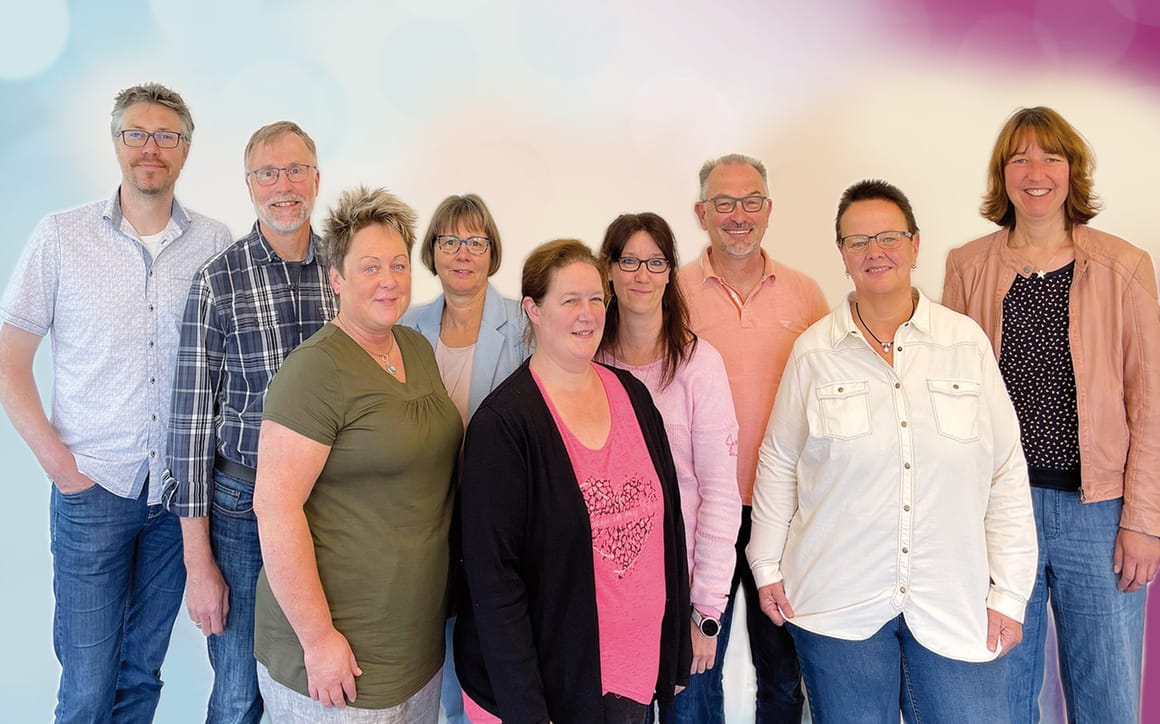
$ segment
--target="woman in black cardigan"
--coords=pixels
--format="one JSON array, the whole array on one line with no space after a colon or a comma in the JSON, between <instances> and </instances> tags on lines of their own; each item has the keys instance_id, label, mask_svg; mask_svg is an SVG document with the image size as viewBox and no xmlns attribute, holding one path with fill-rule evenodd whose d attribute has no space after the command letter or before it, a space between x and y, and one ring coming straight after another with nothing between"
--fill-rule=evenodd
<instances>
[{"instance_id":1,"label":"woman in black cardigan","mask_svg":"<svg viewBox=\"0 0 1160 724\"><path fill-rule=\"evenodd\" d=\"M592 363L603 328L605 288L597 260L581 242L562 240L542 245L530 255L523 270L523 303L536 344L535 354L484 401L469 425L464 452L461 499L464 563L469 587L455 634L456 665L474 723L501 720L506 724L630 724L651 722L653 697L666 701L687 681L691 657L687 566L677 481L662 421L645 387L629 374Z\"/></svg>"}]
</instances>

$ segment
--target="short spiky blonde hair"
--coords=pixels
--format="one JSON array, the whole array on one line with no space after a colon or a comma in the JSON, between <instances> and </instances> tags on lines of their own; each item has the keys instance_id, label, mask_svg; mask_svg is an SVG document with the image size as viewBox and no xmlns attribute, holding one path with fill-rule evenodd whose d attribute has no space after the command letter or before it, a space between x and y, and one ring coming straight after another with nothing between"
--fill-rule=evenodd
<instances>
[{"instance_id":1,"label":"short spiky blonde hair","mask_svg":"<svg viewBox=\"0 0 1160 724\"><path fill-rule=\"evenodd\" d=\"M354 236L363 229L376 224L388 226L400 234L410 255L415 239L416 214L413 209L383 187L371 189L361 185L346 190L341 194L336 205L330 210L324 223L319 253L322 262L329 267L335 267L342 271L342 263L349 251Z\"/></svg>"}]
</instances>

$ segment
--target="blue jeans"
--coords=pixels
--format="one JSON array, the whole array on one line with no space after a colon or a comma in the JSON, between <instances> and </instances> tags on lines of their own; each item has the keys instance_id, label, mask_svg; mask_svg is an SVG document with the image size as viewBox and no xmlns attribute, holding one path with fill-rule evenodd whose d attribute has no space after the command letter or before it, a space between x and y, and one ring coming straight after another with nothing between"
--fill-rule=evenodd
<instances>
[{"instance_id":1,"label":"blue jeans","mask_svg":"<svg viewBox=\"0 0 1160 724\"><path fill-rule=\"evenodd\" d=\"M795 640L808 695L812 719L815 724L896 724L901 712L906 722L953 722L957 724L989 724L1005 721L1005 667L1002 659L988 662L964 662L941 656L919 645L901 615L890 621L869 638L862 641L851 641L816 634L789 623L787 627Z\"/></svg>"},{"instance_id":2,"label":"blue jeans","mask_svg":"<svg viewBox=\"0 0 1160 724\"><path fill-rule=\"evenodd\" d=\"M734 602L739 586L746 598L746 621L756 677L756 724L797 723L801 721L804 699L801 690L801 678L793 640L785 629L774 624L761 612L755 582L744 551L751 534L751 507L744 506L736 545L737 561L731 586L731 597L722 618L714 667L701 674L691 676L689 685L668 704L659 706L661 724L724 724L723 666L733 620Z\"/></svg>"},{"instance_id":3,"label":"blue jeans","mask_svg":"<svg viewBox=\"0 0 1160 724\"><path fill-rule=\"evenodd\" d=\"M256 518L253 512L253 484L215 470L213 497L210 520L211 545L215 560L229 588L229 608L223 633L207 637L207 646L214 679L207 712L207 724L257 724L263 715L263 703L259 690L253 647L255 595L256 584L262 563Z\"/></svg>"},{"instance_id":4,"label":"blue jeans","mask_svg":"<svg viewBox=\"0 0 1160 724\"><path fill-rule=\"evenodd\" d=\"M148 482L136 500L121 498L97 486L66 496L52 485L50 523L55 603L54 648L62 668L56 711L56 722L151 722L163 687L160 673L183 594L185 577L179 520L159 505L147 505Z\"/></svg>"},{"instance_id":5,"label":"blue jeans","mask_svg":"<svg viewBox=\"0 0 1160 724\"><path fill-rule=\"evenodd\" d=\"M461 686L455 672L453 645L453 633L456 619L453 617L448 620L445 627L445 659L443 667L443 672L441 694L441 704L448 724L471 724L464 711L463 694Z\"/></svg>"},{"instance_id":6,"label":"blue jeans","mask_svg":"<svg viewBox=\"0 0 1160 724\"><path fill-rule=\"evenodd\" d=\"M1010 719L1018 724L1039 721L1038 696L1044 680L1044 643L1048 602L1054 615L1059 646L1060 674L1070 722L1098 721L1113 724L1135 722L1139 719L1146 592L1143 588L1129 594L1117 590L1118 575L1113 573L1113 556L1122 506L1122 499L1082 505L1078 493L1032 487L1032 497L1038 533L1039 554L1036 584L1026 611L1022 643L1007 655Z\"/></svg>"}]
</instances>

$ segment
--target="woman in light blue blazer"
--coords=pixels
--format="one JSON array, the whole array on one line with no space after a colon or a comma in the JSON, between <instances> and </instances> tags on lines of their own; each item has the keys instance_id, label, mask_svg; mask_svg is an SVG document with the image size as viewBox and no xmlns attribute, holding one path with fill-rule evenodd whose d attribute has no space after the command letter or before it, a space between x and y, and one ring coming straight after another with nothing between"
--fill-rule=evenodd
<instances>
[{"instance_id":1,"label":"woman in light blue blazer","mask_svg":"<svg viewBox=\"0 0 1160 724\"><path fill-rule=\"evenodd\" d=\"M448 196L436 209L421 244L421 261L439 279L444 292L427 305L413 306L400 322L417 329L432 345L444 385L466 424L485 397L522 363L529 352L524 342L526 319L517 301L504 298L488 281L501 265L501 238L491 213L478 195ZM460 686L454 671L451 643L454 618L447 623L447 647L441 701L450 724L469 723L463 712ZM458 541L453 539L453 575L459 577Z\"/></svg>"}]
</instances>

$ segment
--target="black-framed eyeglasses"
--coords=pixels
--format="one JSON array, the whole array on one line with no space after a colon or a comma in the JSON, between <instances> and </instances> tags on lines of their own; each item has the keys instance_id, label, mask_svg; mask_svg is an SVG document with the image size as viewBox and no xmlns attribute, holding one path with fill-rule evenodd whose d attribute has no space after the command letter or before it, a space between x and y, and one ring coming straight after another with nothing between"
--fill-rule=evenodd
<instances>
[{"instance_id":1,"label":"black-framed eyeglasses","mask_svg":"<svg viewBox=\"0 0 1160 724\"><path fill-rule=\"evenodd\" d=\"M448 234L436 235L434 242L435 247L447 254L456 254L461 246L465 246L472 255L483 255L489 248L491 241L488 237L480 236L474 236L463 238Z\"/></svg>"},{"instance_id":2,"label":"black-framed eyeglasses","mask_svg":"<svg viewBox=\"0 0 1160 724\"><path fill-rule=\"evenodd\" d=\"M280 174L284 173L291 182L300 183L308 179L314 166L310 164L293 163L285 167L263 167L249 172L256 180L259 185L267 186L275 184L278 180Z\"/></svg>"},{"instance_id":3,"label":"black-framed eyeglasses","mask_svg":"<svg viewBox=\"0 0 1160 724\"><path fill-rule=\"evenodd\" d=\"M732 213L735 209L737 204L740 203L743 210L748 213L756 213L762 210L763 206L769 197L755 194L743 197L735 197L723 195L704 200L702 202L711 204L716 211L723 214Z\"/></svg>"},{"instance_id":4,"label":"black-framed eyeglasses","mask_svg":"<svg viewBox=\"0 0 1160 724\"><path fill-rule=\"evenodd\" d=\"M125 146L137 148L145 146L152 137L158 148L167 149L176 148L184 136L178 132L161 130L152 132L136 129L129 129L120 131L121 140Z\"/></svg>"},{"instance_id":5,"label":"black-framed eyeglasses","mask_svg":"<svg viewBox=\"0 0 1160 724\"><path fill-rule=\"evenodd\" d=\"M857 253L867 251L871 240L875 240L881 249L893 249L899 246L903 239L910 238L914 235L908 231L889 230L880 232L874 235L858 234L848 235L839 239L846 250Z\"/></svg>"},{"instance_id":6,"label":"black-framed eyeglasses","mask_svg":"<svg viewBox=\"0 0 1160 724\"><path fill-rule=\"evenodd\" d=\"M666 258L658 257L646 259L642 259L626 256L621 256L616 261L619 268L626 272L636 272L643 264L648 271L652 273L663 273L669 269L669 262Z\"/></svg>"}]
</instances>

